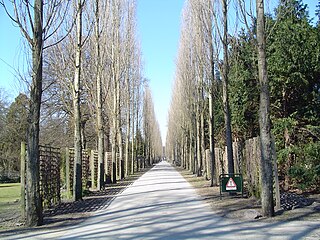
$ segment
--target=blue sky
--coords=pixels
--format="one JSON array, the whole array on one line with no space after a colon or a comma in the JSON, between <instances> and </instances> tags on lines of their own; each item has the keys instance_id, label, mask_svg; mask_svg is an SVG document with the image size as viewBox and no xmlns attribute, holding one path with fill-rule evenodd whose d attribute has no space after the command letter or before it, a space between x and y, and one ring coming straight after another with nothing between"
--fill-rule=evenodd
<instances>
[{"instance_id":1,"label":"blue sky","mask_svg":"<svg viewBox=\"0 0 320 240\"><path fill-rule=\"evenodd\" d=\"M185 0L137 0L138 35L140 39L143 54L144 64L144 73L146 78L150 80L150 86L152 91L155 110L162 134L162 140L165 141L167 120L167 113L171 97L171 88L174 76L175 68L175 61L178 45L180 31L181 11ZM15 68L23 63L23 57L21 41L21 35L19 29L12 24L6 15L2 7L0 7L0 28L2 34L0 38L0 88L4 88L7 93L9 101L12 101L18 94L20 90L18 82L15 77L13 67ZM314 11L317 0L304 0L303 2L308 4L310 8L310 16L314 16ZM277 1L271 0L271 5Z\"/></svg>"},{"instance_id":2,"label":"blue sky","mask_svg":"<svg viewBox=\"0 0 320 240\"><path fill-rule=\"evenodd\" d=\"M150 81L150 86L152 91L155 110L160 127L163 142L165 141L167 121L167 114L171 97L171 85L173 81L175 69L175 60L177 51L180 32L180 21L181 11L183 7L184 0L138 0L138 9L137 13L138 17L138 34L141 41L143 56L145 67L145 75Z\"/></svg>"},{"instance_id":3,"label":"blue sky","mask_svg":"<svg viewBox=\"0 0 320 240\"><path fill-rule=\"evenodd\" d=\"M1 5L0 8L0 27L1 31L0 44L0 88L3 88L8 96L8 101L12 101L19 93L18 82L15 76L15 70L12 68L18 68L19 63L23 58L21 48L22 50L21 35L19 29L12 24L11 20L7 16Z\"/></svg>"},{"instance_id":4,"label":"blue sky","mask_svg":"<svg viewBox=\"0 0 320 240\"><path fill-rule=\"evenodd\" d=\"M171 90L171 83L173 79L175 67L175 58L178 44L180 29L180 19L181 11L183 6L184 0L137 0L138 35L140 39L143 54L144 66L144 73L149 82L153 95L153 99L155 107L156 116L159 122L163 140L165 140L167 120L167 113L170 100ZM0 41L0 88L4 88L9 96L9 101L12 101L18 95L21 90L14 74L13 68L24 62L20 59L23 58L21 40L21 35L19 29L12 24L6 15L2 7L0 7L0 27L2 34Z\"/></svg>"}]
</instances>

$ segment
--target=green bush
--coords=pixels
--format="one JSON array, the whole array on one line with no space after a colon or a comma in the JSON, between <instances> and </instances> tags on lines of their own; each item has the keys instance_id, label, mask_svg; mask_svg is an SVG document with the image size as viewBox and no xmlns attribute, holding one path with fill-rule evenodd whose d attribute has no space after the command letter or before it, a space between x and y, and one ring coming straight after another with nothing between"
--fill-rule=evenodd
<instances>
[{"instance_id":1,"label":"green bush","mask_svg":"<svg viewBox=\"0 0 320 240\"><path fill-rule=\"evenodd\" d=\"M288 173L292 180L295 186L296 187L302 190L310 189L319 191L320 181L320 141L312 143L305 144L294 148L294 152L296 161L293 166L289 168Z\"/></svg>"}]
</instances>

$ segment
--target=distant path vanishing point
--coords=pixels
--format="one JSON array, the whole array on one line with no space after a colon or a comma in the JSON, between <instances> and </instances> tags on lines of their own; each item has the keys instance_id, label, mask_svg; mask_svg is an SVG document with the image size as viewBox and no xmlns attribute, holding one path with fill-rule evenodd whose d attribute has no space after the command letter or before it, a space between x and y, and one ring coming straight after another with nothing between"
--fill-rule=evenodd
<instances>
[{"instance_id":1,"label":"distant path vanishing point","mask_svg":"<svg viewBox=\"0 0 320 240\"><path fill-rule=\"evenodd\" d=\"M190 184L167 162L160 162L131 185L116 197L107 209L100 211L80 224L65 228L56 229L45 232L28 232L20 235L14 234L8 236L4 236L4 239L136 239L170 239L174 240L183 239L288 239L320 239L320 220L312 222L300 221L289 221L268 223L256 221L240 221L223 218L217 216L213 213L208 204L202 201Z\"/></svg>"}]
</instances>

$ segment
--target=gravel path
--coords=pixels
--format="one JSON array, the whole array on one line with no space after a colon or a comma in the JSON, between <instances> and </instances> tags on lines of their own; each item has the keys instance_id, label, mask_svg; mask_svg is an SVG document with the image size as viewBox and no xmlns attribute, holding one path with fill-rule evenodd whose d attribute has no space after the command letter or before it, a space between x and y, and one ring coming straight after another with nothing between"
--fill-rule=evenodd
<instances>
[{"instance_id":1,"label":"gravel path","mask_svg":"<svg viewBox=\"0 0 320 240\"><path fill-rule=\"evenodd\" d=\"M4 235L0 236L3 239L320 239L320 220L311 222L303 221L264 222L254 221L241 221L222 218L212 213L209 205L203 202L188 182L169 164L165 162L161 162L148 172L146 173L116 197L107 208L96 212L95 215L78 224L66 226L62 228L50 228L45 231L33 231L21 233L10 232Z\"/></svg>"}]
</instances>

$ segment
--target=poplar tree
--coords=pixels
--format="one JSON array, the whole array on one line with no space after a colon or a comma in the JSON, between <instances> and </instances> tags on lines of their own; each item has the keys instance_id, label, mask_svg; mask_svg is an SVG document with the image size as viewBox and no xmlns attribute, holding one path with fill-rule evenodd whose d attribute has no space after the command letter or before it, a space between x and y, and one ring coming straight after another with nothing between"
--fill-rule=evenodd
<instances>
[{"instance_id":1,"label":"poplar tree","mask_svg":"<svg viewBox=\"0 0 320 240\"><path fill-rule=\"evenodd\" d=\"M270 107L270 96L268 82L268 77L266 55L266 42L265 25L264 4L264 0L256 0L257 22L257 36L258 58L258 68L260 87L260 101L259 118L260 132L261 164L261 190L262 212L263 216L270 217L274 215L273 188L273 179L272 156L271 145L272 147L271 134Z\"/></svg>"}]
</instances>

